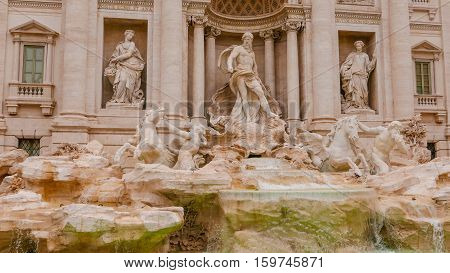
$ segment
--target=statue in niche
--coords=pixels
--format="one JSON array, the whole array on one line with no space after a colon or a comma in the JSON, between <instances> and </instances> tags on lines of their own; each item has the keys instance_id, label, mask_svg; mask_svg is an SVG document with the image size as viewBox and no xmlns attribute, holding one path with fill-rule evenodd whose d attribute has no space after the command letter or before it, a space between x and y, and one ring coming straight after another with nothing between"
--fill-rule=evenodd
<instances>
[{"instance_id":1,"label":"statue in niche","mask_svg":"<svg viewBox=\"0 0 450 273\"><path fill-rule=\"evenodd\" d=\"M262 82L258 74L255 56L253 49L253 35L247 32L242 36L243 45L232 45L221 53L219 59L219 69L226 73L230 73L230 81L212 97L212 106L209 108L210 122L213 127L220 132L231 134L233 140L232 144L247 148L250 151L255 154L261 154L270 150L278 145L282 145L285 140L285 122L279 118L281 111L277 101L272 96L269 91Z\"/></svg>"},{"instance_id":2,"label":"statue in niche","mask_svg":"<svg viewBox=\"0 0 450 273\"><path fill-rule=\"evenodd\" d=\"M342 82L342 88L344 92L342 102L344 113L353 113L362 110L370 110L369 104L368 87L368 82L370 74L376 67L376 56L374 52L372 60L370 60L368 54L362 51L365 45L363 41L356 41L354 44L356 51L349 54L345 61L342 65L340 71Z\"/></svg>"},{"instance_id":3,"label":"statue in niche","mask_svg":"<svg viewBox=\"0 0 450 273\"><path fill-rule=\"evenodd\" d=\"M108 66L105 70L104 74L113 86L113 96L109 103L116 104L125 104L138 105L143 102L144 94L141 88L141 75L145 66L145 62L134 42L132 41L135 34L134 30L126 30L124 34L125 40L118 44L111 58Z\"/></svg>"}]
</instances>

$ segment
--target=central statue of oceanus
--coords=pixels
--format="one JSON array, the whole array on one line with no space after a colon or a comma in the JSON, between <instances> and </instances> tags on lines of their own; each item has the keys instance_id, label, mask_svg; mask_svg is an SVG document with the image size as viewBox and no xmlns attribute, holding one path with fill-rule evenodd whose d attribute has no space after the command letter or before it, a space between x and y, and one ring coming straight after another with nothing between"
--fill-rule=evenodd
<instances>
[{"instance_id":1,"label":"central statue of oceanus","mask_svg":"<svg viewBox=\"0 0 450 273\"><path fill-rule=\"evenodd\" d=\"M275 147L284 144L286 135L285 130L285 122L280 119L281 110L278 103L272 96L259 77L255 55L252 45L254 36L250 33L245 33L242 38L243 45L232 45L220 54L218 67L225 73L230 73L230 81L212 97L212 106L209 108L210 120L211 125L218 131L232 136L232 144L241 146L248 149L251 153L260 154L271 151Z\"/></svg>"}]
</instances>

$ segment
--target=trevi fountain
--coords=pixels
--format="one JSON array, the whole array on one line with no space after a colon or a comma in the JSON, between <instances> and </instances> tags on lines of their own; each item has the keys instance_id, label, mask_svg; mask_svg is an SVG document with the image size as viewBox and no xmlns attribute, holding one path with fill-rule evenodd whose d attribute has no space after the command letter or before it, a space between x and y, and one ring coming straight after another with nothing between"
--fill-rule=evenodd
<instances>
[{"instance_id":1,"label":"trevi fountain","mask_svg":"<svg viewBox=\"0 0 450 273\"><path fill-rule=\"evenodd\" d=\"M368 105L368 80L377 63L377 58L361 51L365 42L355 41L356 51L348 56L340 70L344 93L342 99L346 116L338 119L327 134L310 133L305 122L289 128L281 116L280 106L258 74L256 59L252 47L254 34L244 33L240 44L230 45L218 57L218 69L228 77L228 82L215 93L208 108L208 123L192 120L184 129L173 125L163 107L149 107L141 112L135 134L114 153L105 152L103 144L96 140L85 145L63 143L49 156L29 156L24 150L14 149L0 154L1 183L0 188L0 252L450 252L450 157L441 157L431 160L431 153L423 146L428 131L419 114L406 121L393 121L385 125L373 127L363 124L355 113L372 111ZM114 88L108 107L142 107L141 75L146 63L133 39L135 31L126 29L123 41L117 45L104 71L104 75ZM361 140L361 134L372 135L372 145L366 145Z\"/></svg>"}]
</instances>

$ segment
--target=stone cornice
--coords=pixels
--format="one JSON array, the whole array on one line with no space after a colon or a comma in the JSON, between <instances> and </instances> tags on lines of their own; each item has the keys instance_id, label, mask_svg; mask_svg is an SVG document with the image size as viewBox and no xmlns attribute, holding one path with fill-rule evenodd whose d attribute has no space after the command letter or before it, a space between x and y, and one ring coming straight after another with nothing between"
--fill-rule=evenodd
<instances>
[{"instance_id":1,"label":"stone cornice","mask_svg":"<svg viewBox=\"0 0 450 273\"><path fill-rule=\"evenodd\" d=\"M442 30L442 26L441 24L431 23L415 22L411 22L410 24L410 28L411 30L426 31L432 31L439 32Z\"/></svg>"},{"instance_id":2,"label":"stone cornice","mask_svg":"<svg viewBox=\"0 0 450 273\"><path fill-rule=\"evenodd\" d=\"M149 12L153 11L153 0L98 0L98 9L113 10L137 11L140 11Z\"/></svg>"},{"instance_id":3,"label":"stone cornice","mask_svg":"<svg viewBox=\"0 0 450 273\"><path fill-rule=\"evenodd\" d=\"M18 8L26 8L45 9L51 9L60 10L62 7L62 0L10 0L8 1L8 5L9 7Z\"/></svg>"},{"instance_id":4,"label":"stone cornice","mask_svg":"<svg viewBox=\"0 0 450 273\"><path fill-rule=\"evenodd\" d=\"M204 15L210 1L208 0L183 0L183 8L188 15L193 15L191 16L200 15Z\"/></svg>"},{"instance_id":5,"label":"stone cornice","mask_svg":"<svg viewBox=\"0 0 450 273\"><path fill-rule=\"evenodd\" d=\"M362 24L377 25L381 24L381 13L367 13L351 11L336 11L336 23L358 24Z\"/></svg>"}]
</instances>

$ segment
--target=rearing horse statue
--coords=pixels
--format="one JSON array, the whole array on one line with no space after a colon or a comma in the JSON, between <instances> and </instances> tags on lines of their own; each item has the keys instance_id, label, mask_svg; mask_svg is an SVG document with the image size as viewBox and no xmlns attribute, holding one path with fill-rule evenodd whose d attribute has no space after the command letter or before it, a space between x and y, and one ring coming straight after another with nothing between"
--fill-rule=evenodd
<instances>
[{"instance_id":1,"label":"rearing horse statue","mask_svg":"<svg viewBox=\"0 0 450 273\"><path fill-rule=\"evenodd\" d=\"M358 127L359 129L359 122L355 116L352 116L339 119L325 139L321 135L308 132L303 132L299 134L300 141L307 150L314 164L322 171L335 172L352 170L356 176L362 176L363 173L358 166L361 162L365 169L369 170L368 164L364 154L364 150L359 142Z\"/></svg>"}]
</instances>

